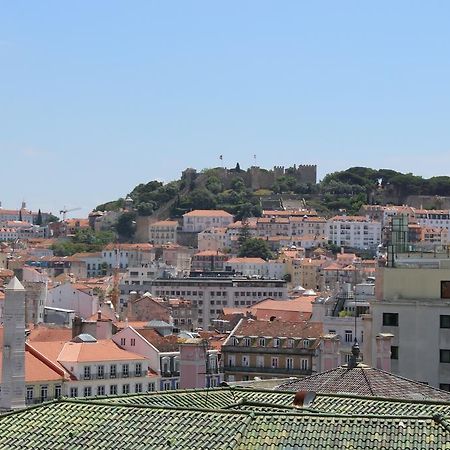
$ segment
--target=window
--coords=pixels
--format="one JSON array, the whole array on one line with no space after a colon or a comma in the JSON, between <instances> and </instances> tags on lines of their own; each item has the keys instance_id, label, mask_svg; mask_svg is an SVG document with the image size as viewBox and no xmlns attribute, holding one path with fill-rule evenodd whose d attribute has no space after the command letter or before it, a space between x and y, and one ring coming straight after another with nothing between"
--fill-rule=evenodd
<instances>
[{"instance_id":1,"label":"window","mask_svg":"<svg viewBox=\"0 0 450 450\"><path fill-rule=\"evenodd\" d=\"M262 355L257 355L257 367L261 368L264 367L264 356Z\"/></svg>"},{"instance_id":2,"label":"window","mask_svg":"<svg viewBox=\"0 0 450 450\"><path fill-rule=\"evenodd\" d=\"M142 376L142 364L140 363L136 363L135 370L135 376L138 377Z\"/></svg>"},{"instance_id":3,"label":"window","mask_svg":"<svg viewBox=\"0 0 450 450\"><path fill-rule=\"evenodd\" d=\"M288 339L287 342L287 347L289 348L293 348L294 346L294 340L292 339Z\"/></svg>"},{"instance_id":4,"label":"window","mask_svg":"<svg viewBox=\"0 0 450 450\"><path fill-rule=\"evenodd\" d=\"M97 395L101 396L105 395L105 386L97 386Z\"/></svg>"},{"instance_id":5,"label":"window","mask_svg":"<svg viewBox=\"0 0 450 450\"><path fill-rule=\"evenodd\" d=\"M55 398L60 398L62 395L62 386L60 385L56 385L55 388Z\"/></svg>"},{"instance_id":6,"label":"window","mask_svg":"<svg viewBox=\"0 0 450 450\"><path fill-rule=\"evenodd\" d=\"M98 365L97 371L97 375L98 379L103 379L104 377L104 367L105 366L101 365L99 367Z\"/></svg>"},{"instance_id":7,"label":"window","mask_svg":"<svg viewBox=\"0 0 450 450\"><path fill-rule=\"evenodd\" d=\"M169 390L171 389L171 385L170 381L164 381L163 386L163 390Z\"/></svg>"},{"instance_id":8,"label":"window","mask_svg":"<svg viewBox=\"0 0 450 450\"><path fill-rule=\"evenodd\" d=\"M84 378L85 380L89 380L91 377L90 366L84 366Z\"/></svg>"},{"instance_id":9,"label":"window","mask_svg":"<svg viewBox=\"0 0 450 450\"><path fill-rule=\"evenodd\" d=\"M70 390L70 397L78 397L78 388L76 387L71 387Z\"/></svg>"},{"instance_id":10,"label":"window","mask_svg":"<svg viewBox=\"0 0 450 450\"><path fill-rule=\"evenodd\" d=\"M261 347L265 347L266 343L265 345L265 338L259 338L259 346Z\"/></svg>"},{"instance_id":11,"label":"window","mask_svg":"<svg viewBox=\"0 0 450 450\"><path fill-rule=\"evenodd\" d=\"M113 363L110 367L110 377L112 378L116 378L117 374L117 366L114 364Z\"/></svg>"},{"instance_id":12,"label":"window","mask_svg":"<svg viewBox=\"0 0 450 450\"><path fill-rule=\"evenodd\" d=\"M251 339L249 337L245 337L243 340L243 346L249 347L250 345L251 347Z\"/></svg>"},{"instance_id":13,"label":"window","mask_svg":"<svg viewBox=\"0 0 450 450\"><path fill-rule=\"evenodd\" d=\"M272 357L271 360L271 367L274 368L278 368L279 366L279 358L277 357Z\"/></svg>"},{"instance_id":14,"label":"window","mask_svg":"<svg viewBox=\"0 0 450 450\"><path fill-rule=\"evenodd\" d=\"M34 390L33 386L27 386L26 391L26 399L30 401L31 400L33 399L34 394Z\"/></svg>"},{"instance_id":15,"label":"window","mask_svg":"<svg viewBox=\"0 0 450 450\"><path fill-rule=\"evenodd\" d=\"M450 328L450 315L440 315L440 328Z\"/></svg>"},{"instance_id":16,"label":"window","mask_svg":"<svg viewBox=\"0 0 450 450\"><path fill-rule=\"evenodd\" d=\"M391 346L391 359L399 360L398 359L399 354L399 350L398 346Z\"/></svg>"},{"instance_id":17,"label":"window","mask_svg":"<svg viewBox=\"0 0 450 450\"><path fill-rule=\"evenodd\" d=\"M92 389L89 385L88 387L84 387L84 397L88 397L92 395Z\"/></svg>"},{"instance_id":18,"label":"window","mask_svg":"<svg viewBox=\"0 0 450 450\"><path fill-rule=\"evenodd\" d=\"M127 364L123 364L122 367L122 376L124 377L128 377L129 375L129 365Z\"/></svg>"},{"instance_id":19,"label":"window","mask_svg":"<svg viewBox=\"0 0 450 450\"><path fill-rule=\"evenodd\" d=\"M273 341L273 347L277 348L280 347L280 339L276 338L274 338Z\"/></svg>"},{"instance_id":20,"label":"window","mask_svg":"<svg viewBox=\"0 0 450 450\"><path fill-rule=\"evenodd\" d=\"M352 330L345 330L345 342L349 343L352 342L353 338Z\"/></svg>"},{"instance_id":21,"label":"window","mask_svg":"<svg viewBox=\"0 0 450 450\"><path fill-rule=\"evenodd\" d=\"M304 371L308 370L308 365L309 367L308 360L309 359L303 359L303 357L300 361L300 364L301 370L306 370Z\"/></svg>"},{"instance_id":22,"label":"window","mask_svg":"<svg viewBox=\"0 0 450 450\"><path fill-rule=\"evenodd\" d=\"M120 345L125 346L126 344L126 338L121 338L120 341Z\"/></svg>"},{"instance_id":23,"label":"window","mask_svg":"<svg viewBox=\"0 0 450 450\"><path fill-rule=\"evenodd\" d=\"M382 322L383 320L383 326L398 326L399 320L398 313L383 313Z\"/></svg>"},{"instance_id":24,"label":"window","mask_svg":"<svg viewBox=\"0 0 450 450\"><path fill-rule=\"evenodd\" d=\"M450 299L450 281L441 281L441 298L444 299Z\"/></svg>"},{"instance_id":25,"label":"window","mask_svg":"<svg viewBox=\"0 0 450 450\"><path fill-rule=\"evenodd\" d=\"M130 340L130 344L131 346L135 346L135 338L131 338Z\"/></svg>"},{"instance_id":26,"label":"window","mask_svg":"<svg viewBox=\"0 0 450 450\"><path fill-rule=\"evenodd\" d=\"M249 361L250 363L249 356L247 355L243 355L242 358L242 366L247 367L249 366Z\"/></svg>"},{"instance_id":27,"label":"window","mask_svg":"<svg viewBox=\"0 0 450 450\"><path fill-rule=\"evenodd\" d=\"M440 352L440 362L443 363L450 363L450 350L448 349L441 349Z\"/></svg>"},{"instance_id":28,"label":"window","mask_svg":"<svg viewBox=\"0 0 450 450\"><path fill-rule=\"evenodd\" d=\"M109 391L110 395L117 395L117 385L110 385Z\"/></svg>"},{"instance_id":29,"label":"window","mask_svg":"<svg viewBox=\"0 0 450 450\"><path fill-rule=\"evenodd\" d=\"M309 348L310 343L308 339L304 339L306 340L303 340L303 348Z\"/></svg>"},{"instance_id":30,"label":"window","mask_svg":"<svg viewBox=\"0 0 450 450\"><path fill-rule=\"evenodd\" d=\"M147 391L150 392L156 391L155 390L155 383L151 382L153 383L148 383L148 386Z\"/></svg>"},{"instance_id":31,"label":"window","mask_svg":"<svg viewBox=\"0 0 450 450\"><path fill-rule=\"evenodd\" d=\"M141 393L142 391L142 383L136 383L135 386L135 393Z\"/></svg>"},{"instance_id":32,"label":"window","mask_svg":"<svg viewBox=\"0 0 450 450\"><path fill-rule=\"evenodd\" d=\"M294 367L294 363L293 358L286 358L286 369L293 369Z\"/></svg>"}]
</instances>

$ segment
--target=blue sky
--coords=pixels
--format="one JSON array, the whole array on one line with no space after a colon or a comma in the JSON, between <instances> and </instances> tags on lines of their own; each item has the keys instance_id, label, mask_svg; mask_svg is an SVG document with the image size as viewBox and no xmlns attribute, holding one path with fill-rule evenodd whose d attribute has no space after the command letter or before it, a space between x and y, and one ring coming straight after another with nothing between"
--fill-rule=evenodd
<instances>
[{"instance_id":1,"label":"blue sky","mask_svg":"<svg viewBox=\"0 0 450 450\"><path fill-rule=\"evenodd\" d=\"M450 26L450 2L440 1L345 1L168 1L19 1L0 3L0 141L1 181L0 200L5 208L17 207L24 198L33 209L57 211L63 207L82 207L81 215L101 203L127 194L136 184L154 179L174 180L186 166L202 168L219 165L219 154L224 155L224 165L247 167L255 162L264 167L316 162L320 175L358 165L415 172L426 177L450 173Z\"/></svg>"}]
</instances>

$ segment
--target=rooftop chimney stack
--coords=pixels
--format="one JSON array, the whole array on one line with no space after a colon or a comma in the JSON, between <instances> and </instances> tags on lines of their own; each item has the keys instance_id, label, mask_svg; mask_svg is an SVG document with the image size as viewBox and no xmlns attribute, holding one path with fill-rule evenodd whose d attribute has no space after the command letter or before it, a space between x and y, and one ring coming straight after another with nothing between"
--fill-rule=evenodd
<instances>
[{"instance_id":1,"label":"rooftop chimney stack","mask_svg":"<svg viewBox=\"0 0 450 450\"><path fill-rule=\"evenodd\" d=\"M25 408L25 293L25 289L16 277L13 277L5 288L4 315L4 325L3 353L2 370L2 386L0 398L0 409L5 410L11 410Z\"/></svg>"}]
</instances>

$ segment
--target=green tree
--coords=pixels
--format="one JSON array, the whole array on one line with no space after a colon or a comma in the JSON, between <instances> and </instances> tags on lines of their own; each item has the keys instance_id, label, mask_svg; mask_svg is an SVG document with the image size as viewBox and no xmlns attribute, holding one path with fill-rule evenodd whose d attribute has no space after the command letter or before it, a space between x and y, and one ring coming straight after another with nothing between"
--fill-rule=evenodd
<instances>
[{"instance_id":1,"label":"green tree","mask_svg":"<svg viewBox=\"0 0 450 450\"><path fill-rule=\"evenodd\" d=\"M136 214L132 212L126 212L121 215L118 219L116 226L116 230L120 237L127 239L132 238L135 232L135 224Z\"/></svg>"},{"instance_id":2,"label":"green tree","mask_svg":"<svg viewBox=\"0 0 450 450\"><path fill-rule=\"evenodd\" d=\"M35 224L41 226L43 223L42 214L40 209L39 208L38 213Z\"/></svg>"},{"instance_id":3,"label":"green tree","mask_svg":"<svg viewBox=\"0 0 450 450\"><path fill-rule=\"evenodd\" d=\"M249 224L247 218L243 218L242 221L242 226L239 233L238 239L238 243L240 247L244 245L251 237L250 229Z\"/></svg>"},{"instance_id":4,"label":"green tree","mask_svg":"<svg viewBox=\"0 0 450 450\"><path fill-rule=\"evenodd\" d=\"M238 257L257 257L261 258L265 260L271 259L273 256L268 245L264 240L256 238L248 238L240 247L238 253Z\"/></svg>"}]
</instances>

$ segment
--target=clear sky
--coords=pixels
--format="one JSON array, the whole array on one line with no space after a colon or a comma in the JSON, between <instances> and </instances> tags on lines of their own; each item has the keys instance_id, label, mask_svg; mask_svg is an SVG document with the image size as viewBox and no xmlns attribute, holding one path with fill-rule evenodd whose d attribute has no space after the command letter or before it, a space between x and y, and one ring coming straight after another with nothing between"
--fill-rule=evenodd
<instances>
[{"instance_id":1,"label":"clear sky","mask_svg":"<svg viewBox=\"0 0 450 450\"><path fill-rule=\"evenodd\" d=\"M224 155L224 165L247 167L255 162L262 167L316 162L320 175L357 165L400 170L425 176L450 175L450 1L318 1L209 0L111 1L37 1L17 0L0 2L0 200L5 208L16 208L24 198L30 208L56 211L64 206L83 208L71 216L85 214L97 204L126 195L136 184L154 179L175 180L186 167L206 168L219 165L219 154Z\"/></svg>"}]
</instances>

